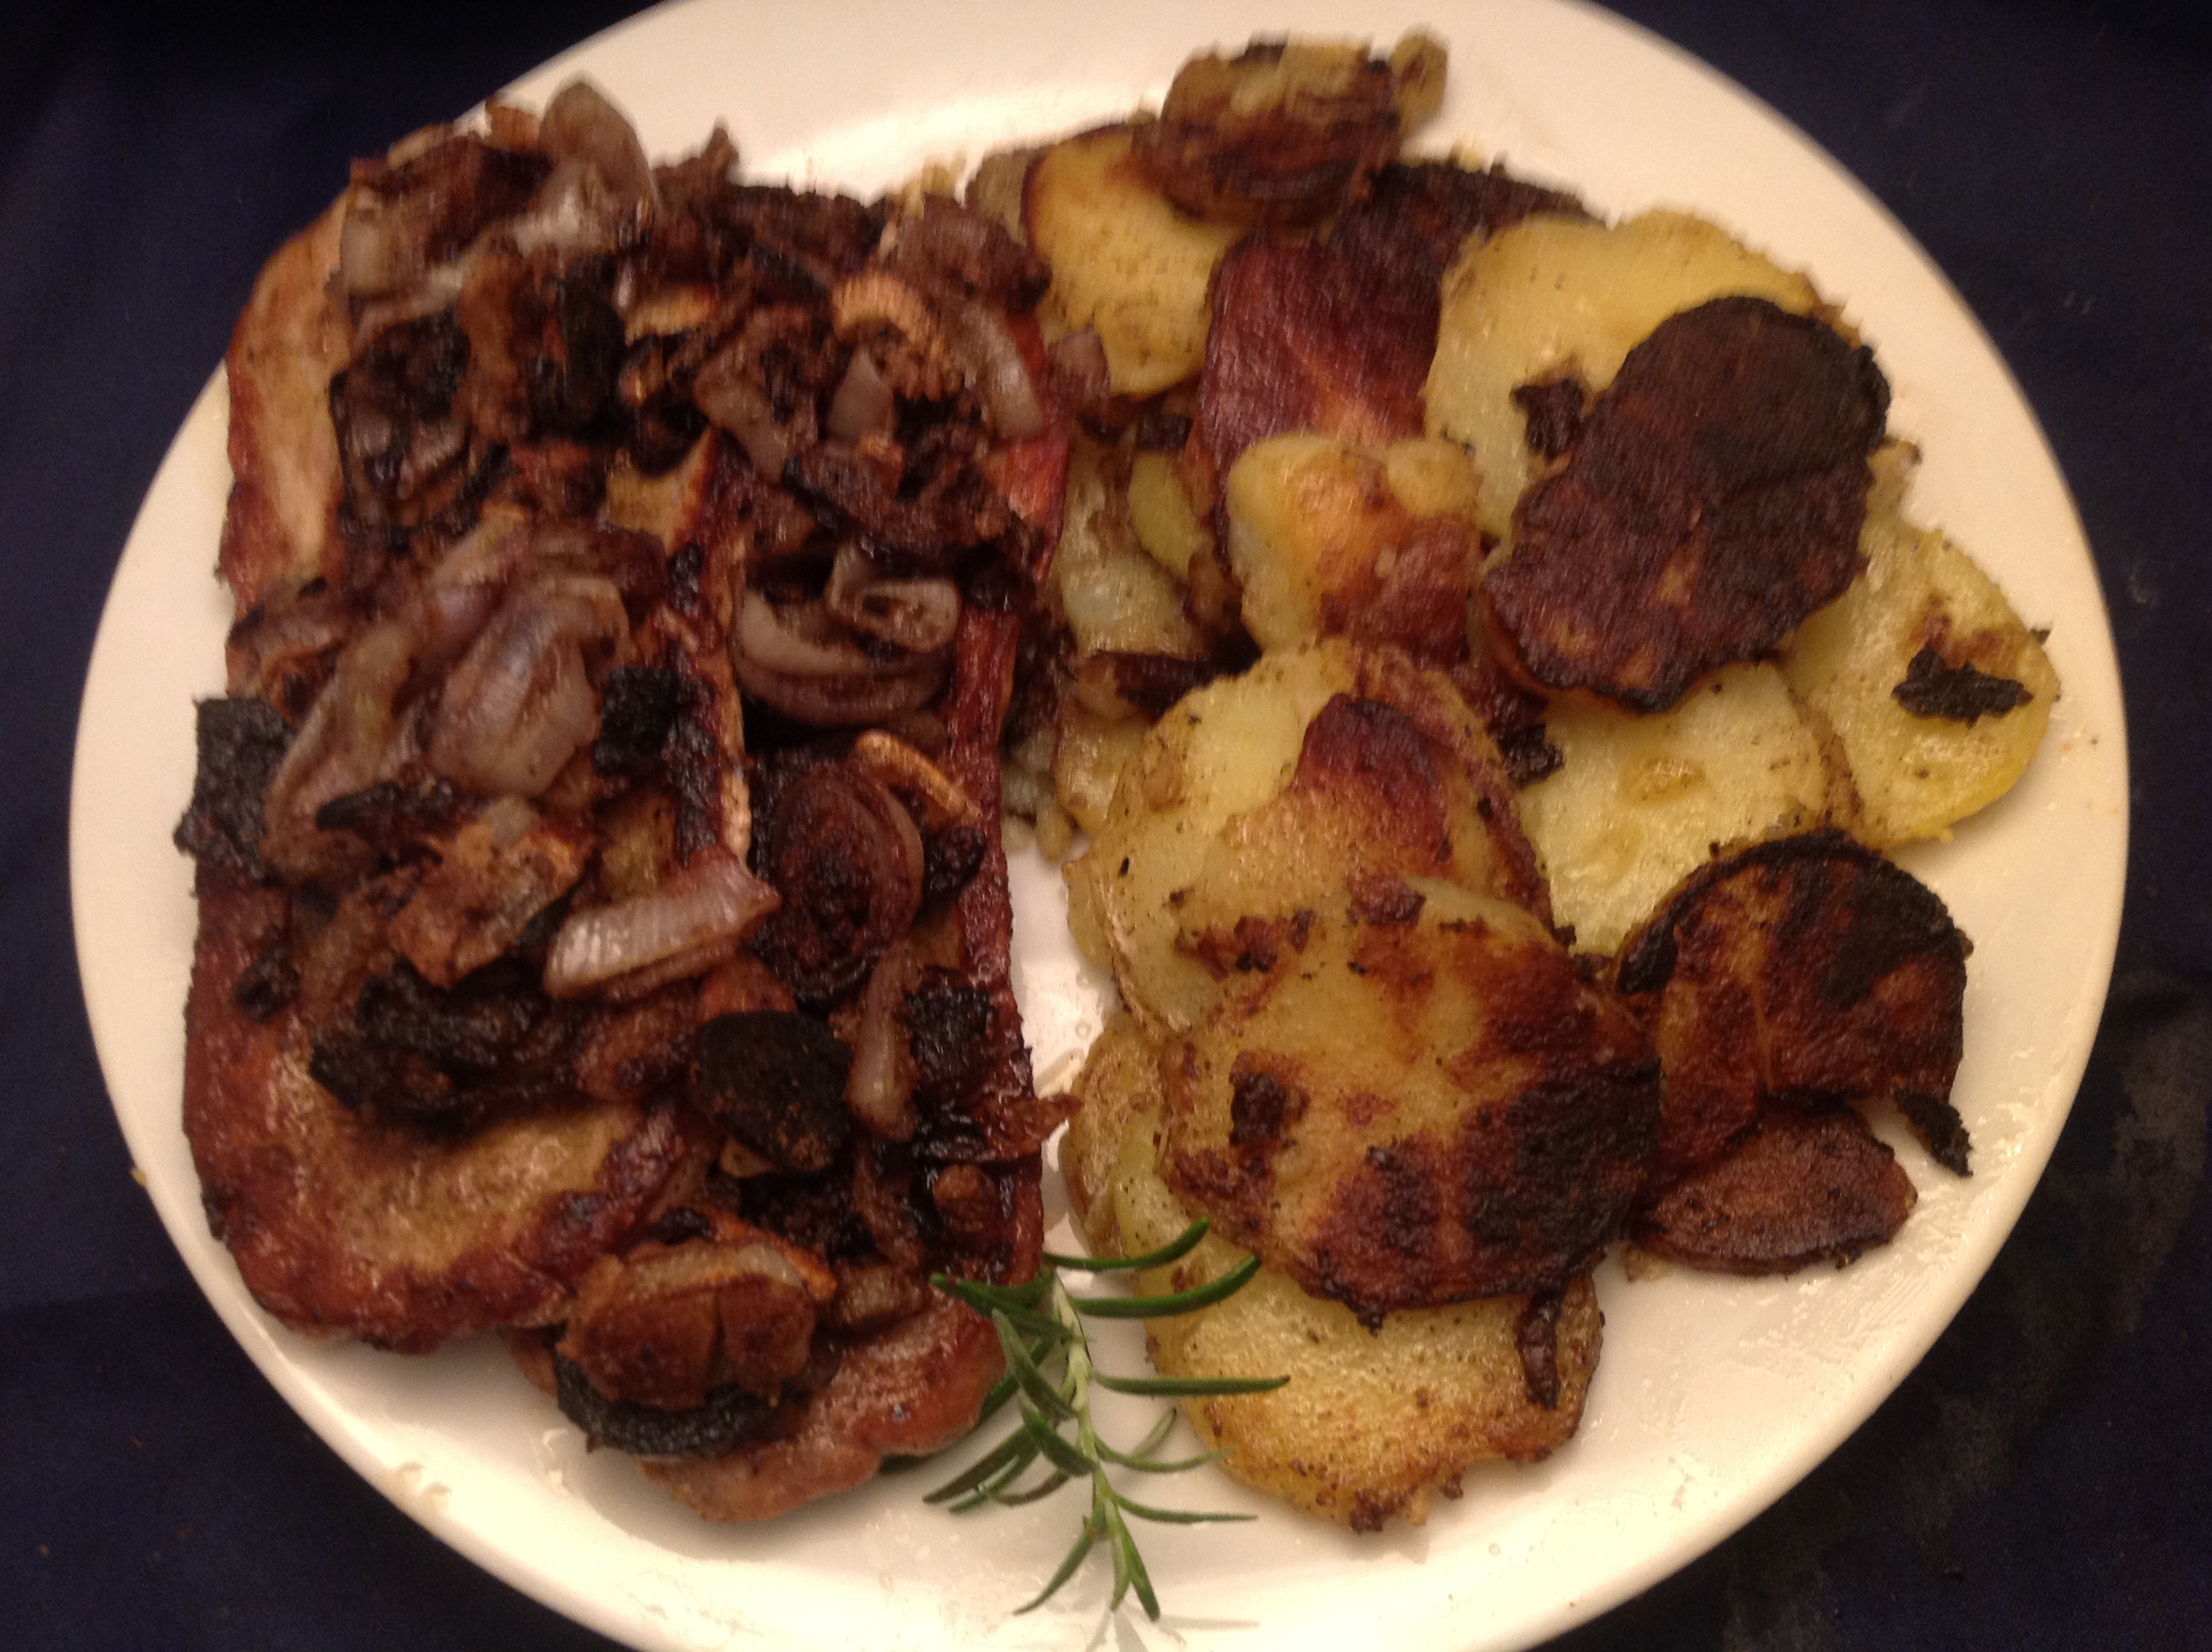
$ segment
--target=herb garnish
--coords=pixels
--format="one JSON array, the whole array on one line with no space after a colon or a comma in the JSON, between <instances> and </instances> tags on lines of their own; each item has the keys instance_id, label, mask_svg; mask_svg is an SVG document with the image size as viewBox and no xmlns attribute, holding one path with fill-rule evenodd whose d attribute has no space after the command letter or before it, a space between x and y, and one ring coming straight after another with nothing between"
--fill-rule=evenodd
<instances>
[{"instance_id":1,"label":"herb garnish","mask_svg":"<svg viewBox=\"0 0 2212 1652\"><path fill-rule=\"evenodd\" d=\"M935 1287L990 1317L998 1333L1009 1369L984 1401L977 1426L1012 1400L1020 1425L995 1449L925 1499L958 1514L991 1504L1014 1506L1041 1499L1073 1480L1088 1479L1091 1503L1076 1541L1042 1591L1017 1612L1039 1607L1076 1573L1095 1544L1107 1543L1115 1570L1111 1607L1118 1609L1131 1589L1153 1621L1161 1615L1158 1600L1127 1522L1130 1518L1182 1525L1249 1520L1249 1515L1182 1511L1151 1506L1126 1497L1108 1478L1108 1464L1152 1474L1182 1472L1219 1459L1225 1450L1168 1461L1155 1455L1174 1426L1172 1408L1133 1450L1123 1453L1098 1437L1091 1416L1092 1386L1125 1394L1177 1398L1261 1393L1281 1388L1289 1378L1115 1377L1095 1370L1082 1318L1157 1318L1190 1313L1226 1299L1249 1281L1261 1265L1252 1257L1204 1285L1170 1295L1100 1297L1071 1296L1060 1273L1141 1270L1167 1266L1191 1252L1203 1239L1210 1224L1200 1218L1169 1244L1146 1254L1126 1259L1084 1258L1045 1252L1039 1273L1024 1285L1004 1286L933 1275ZM1026 1484L1017 1485L1042 1458L1045 1472Z\"/></svg>"}]
</instances>

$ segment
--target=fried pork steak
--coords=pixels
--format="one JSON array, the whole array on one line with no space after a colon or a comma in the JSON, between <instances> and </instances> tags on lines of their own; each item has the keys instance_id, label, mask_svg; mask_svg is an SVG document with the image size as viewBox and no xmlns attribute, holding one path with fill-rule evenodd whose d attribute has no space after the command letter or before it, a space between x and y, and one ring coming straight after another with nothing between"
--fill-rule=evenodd
<instances>
[{"instance_id":1,"label":"fried pork steak","mask_svg":"<svg viewBox=\"0 0 2212 1652\"><path fill-rule=\"evenodd\" d=\"M1000 1365L989 1326L927 1287L932 1271L1008 1281L1032 1272L1040 1246L1039 1146L1060 1114L1036 1099L1011 989L996 756L1020 629L1056 535L1067 439L1030 317L1044 272L996 223L942 199L914 209L738 184L727 137L659 167L603 95L577 82L538 115L495 105L480 131L434 129L357 167L346 194L264 270L228 353L234 483L220 560L236 604L225 696L201 707L199 780L177 841L195 857L202 919L188 1011L185 1120L210 1217L258 1301L289 1325L410 1351L496 1327L592 1438L641 1455L683 1500L716 1518L757 1519L867 1478L884 1453L927 1451L964 1431Z\"/></svg>"}]
</instances>

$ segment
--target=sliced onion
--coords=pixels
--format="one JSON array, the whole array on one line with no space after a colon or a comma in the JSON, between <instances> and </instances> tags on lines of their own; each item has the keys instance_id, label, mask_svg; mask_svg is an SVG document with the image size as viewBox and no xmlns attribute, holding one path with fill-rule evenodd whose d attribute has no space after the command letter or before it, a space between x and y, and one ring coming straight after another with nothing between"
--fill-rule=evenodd
<instances>
[{"instance_id":1,"label":"sliced onion","mask_svg":"<svg viewBox=\"0 0 2212 1652\"><path fill-rule=\"evenodd\" d=\"M887 950L871 975L859 1002L859 1021L852 1040L853 1059L848 1078L846 1102L856 1121L878 1138L901 1142L911 1139L919 1122L912 1101L916 1072L900 1012L912 981L914 960L910 941L901 941Z\"/></svg>"},{"instance_id":2,"label":"sliced onion","mask_svg":"<svg viewBox=\"0 0 2212 1652\"><path fill-rule=\"evenodd\" d=\"M580 77L562 88L548 104L539 120L539 144L544 153L558 165L579 160L589 164L628 211L650 207L657 194L650 166L632 124L596 87Z\"/></svg>"},{"instance_id":3,"label":"sliced onion","mask_svg":"<svg viewBox=\"0 0 2212 1652\"><path fill-rule=\"evenodd\" d=\"M555 939L544 971L544 989L554 997L578 997L643 969L684 957L698 957L702 970L720 956L720 947L740 939L781 902L777 892L730 855L710 852L648 893L619 902L572 913Z\"/></svg>"},{"instance_id":4,"label":"sliced onion","mask_svg":"<svg viewBox=\"0 0 2212 1652\"><path fill-rule=\"evenodd\" d=\"M414 669L416 643L406 627L388 621L368 629L340 654L330 680L318 695L270 785L264 804L264 855L288 875L306 876L313 871L317 851L327 837L314 829L314 815L325 802L369 786L389 772L404 731L396 705Z\"/></svg>"},{"instance_id":5,"label":"sliced onion","mask_svg":"<svg viewBox=\"0 0 2212 1652\"><path fill-rule=\"evenodd\" d=\"M995 433L1005 440L1020 440L1040 434L1045 427L1042 410L1019 347L1002 316L986 304L972 301L961 305L951 319L954 347L983 402Z\"/></svg>"},{"instance_id":6,"label":"sliced onion","mask_svg":"<svg viewBox=\"0 0 2212 1652\"><path fill-rule=\"evenodd\" d=\"M401 220L383 197L367 191L356 191L340 231L338 270L343 284L349 295L359 299L381 296L399 288L410 274Z\"/></svg>"},{"instance_id":7,"label":"sliced onion","mask_svg":"<svg viewBox=\"0 0 2212 1652\"><path fill-rule=\"evenodd\" d=\"M391 295L376 298L364 306L354 323L352 337L356 352L364 349L374 338L390 327L431 316L453 307L476 263L472 250L454 259L435 266Z\"/></svg>"},{"instance_id":8,"label":"sliced onion","mask_svg":"<svg viewBox=\"0 0 2212 1652\"><path fill-rule=\"evenodd\" d=\"M449 548L432 570L420 593L413 619L427 664L437 670L455 659L474 641L495 609L526 556L529 544L522 511L509 505L487 505L476 528Z\"/></svg>"},{"instance_id":9,"label":"sliced onion","mask_svg":"<svg viewBox=\"0 0 2212 1652\"><path fill-rule=\"evenodd\" d=\"M597 576L609 580L628 598L656 593L664 575L665 553L660 541L651 533L582 520L553 520L538 523L531 538L528 556L533 571Z\"/></svg>"},{"instance_id":10,"label":"sliced onion","mask_svg":"<svg viewBox=\"0 0 2212 1652\"><path fill-rule=\"evenodd\" d=\"M447 677L427 748L429 767L465 788L486 795L537 796L599 729L598 696L586 673L584 648L627 643L628 626L619 592L605 580L571 576L530 582L508 597Z\"/></svg>"},{"instance_id":11,"label":"sliced onion","mask_svg":"<svg viewBox=\"0 0 2212 1652\"><path fill-rule=\"evenodd\" d=\"M981 810L963 786L912 745L885 731L873 728L857 737L849 756L854 766L897 796L918 801L931 830L940 831L950 826L975 824L981 817Z\"/></svg>"},{"instance_id":12,"label":"sliced onion","mask_svg":"<svg viewBox=\"0 0 2212 1652\"><path fill-rule=\"evenodd\" d=\"M232 695L261 698L280 707L288 703L287 687L311 670L321 656L341 647L356 628L356 621L341 591L319 584L306 592L288 580L266 587L261 599L226 639L227 691Z\"/></svg>"},{"instance_id":13,"label":"sliced onion","mask_svg":"<svg viewBox=\"0 0 2212 1652\"><path fill-rule=\"evenodd\" d=\"M1102 341L1095 328L1086 327L1058 339L1047 351L1047 362L1051 379L1064 404L1079 411L1095 414L1104 410L1112 396L1109 365Z\"/></svg>"},{"instance_id":14,"label":"sliced onion","mask_svg":"<svg viewBox=\"0 0 2212 1652\"><path fill-rule=\"evenodd\" d=\"M829 434L845 441L856 441L867 434L889 434L896 425L896 404L893 392L868 349L856 349L832 399L825 422Z\"/></svg>"},{"instance_id":15,"label":"sliced onion","mask_svg":"<svg viewBox=\"0 0 2212 1652\"><path fill-rule=\"evenodd\" d=\"M693 385L693 400L709 420L738 439L758 473L771 479L780 477L792 449L790 435L778 422L764 390L748 373L742 343L727 347L700 368Z\"/></svg>"},{"instance_id":16,"label":"sliced onion","mask_svg":"<svg viewBox=\"0 0 2212 1652\"><path fill-rule=\"evenodd\" d=\"M799 604L779 611L757 592L748 592L738 615L732 645L732 666L745 690L788 716L823 727L879 723L925 703L943 683L947 667L942 654L902 658L889 663L876 660L850 641L838 637L818 604Z\"/></svg>"},{"instance_id":17,"label":"sliced onion","mask_svg":"<svg viewBox=\"0 0 2212 1652\"><path fill-rule=\"evenodd\" d=\"M507 225L503 237L524 257L550 248L563 264L590 253L611 251L619 244L622 234L621 206L594 169L581 161L572 160L556 166L538 190L527 211Z\"/></svg>"},{"instance_id":18,"label":"sliced onion","mask_svg":"<svg viewBox=\"0 0 2212 1652\"><path fill-rule=\"evenodd\" d=\"M942 659L929 659L905 672L860 678L793 676L762 670L740 659L733 659L737 677L748 694L792 719L818 727L844 727L883 722L926 704L942 686L947 671Z\"/></svg>"},{"instance_id":19,"label":"sliced onion","mask_svg":"<svg viewBox=\"0 0 2212 1652\"><path fill-rule=\"evenodd\" d=\"M933 653L951 647L957 627L961 601L957 587L951 579L885 580L878 577L872 563L858 546L848 543L839 550L824 595L824 607L832 616L859 631L917 654Z\"/></svg>"}]
</instances>

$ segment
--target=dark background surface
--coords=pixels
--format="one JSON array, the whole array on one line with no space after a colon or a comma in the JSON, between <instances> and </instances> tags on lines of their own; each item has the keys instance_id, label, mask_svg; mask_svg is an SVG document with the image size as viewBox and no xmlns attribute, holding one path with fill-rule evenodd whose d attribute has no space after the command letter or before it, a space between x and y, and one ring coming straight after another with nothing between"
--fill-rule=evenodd
<instances>
[{"instance_id":1,"label":"dark background surface","mask_svg":"<svg viewBox=\"0 0 2212 1652\"><path fill-rule=\"evenodd\" d=\"M2212 1229L2202 1195L2212 1065L2212 855L2205 716L2212 673L2212 603L2200 586L2212 470L2212 56L2196 4L2098 5L2085 0L1832 0L1820 6L1642 0L1619 8L1747 84L1863 178L1948 272L2021 379L2075 491L2110 602L2129 701L2135 831L2118 975L2094 1060L2050 1172L1988 1278L1914 1376L1828 1463L1728 1545L1561 1643L1575 1649L2177 1647L2212 1645ZM0 797L0 1643L28 1647L569 1649L607 1644L514 1593L424 1534L316 1440L256 1373L191 1283L129 1171L94 1056L73 966L65 876L66 792L78 694L106 587L138 501L267 253L335 192L348 159L457 109L623 13L620 3L127 6L38 0L0 18L0 698L8 785Z\"/></svg>"}]
</instances>

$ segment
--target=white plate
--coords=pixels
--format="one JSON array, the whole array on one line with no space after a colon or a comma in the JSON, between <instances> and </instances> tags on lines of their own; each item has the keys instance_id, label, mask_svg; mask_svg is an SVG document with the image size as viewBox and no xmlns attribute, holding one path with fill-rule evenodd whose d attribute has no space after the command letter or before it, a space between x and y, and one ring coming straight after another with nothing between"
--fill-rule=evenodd
<instances>
[{"instance_id":1,"label":"white plate","mask_svg":"<svg viewBox=\"0 0 2212 1652\"><path fill-rule=\"evenodd\" d=\"M1903 1150L1923 1197L1899 1242L1844 1272L1745 1282L1676 1272L1647 1283L1601 1275L1607 1338L1581 1436L1541 1467L1482 1470L1424 1527L1359 1538L1263 1504L1212 1473L1170 1481L1161 1499L1258 1511L1249 1527L1141 1531L1170 1617L1122 1645L1525 1645L1595 1613L1696 1557L1802 1477L1894 1388L1949 1321L2010 1230L2052 1147L2088 1053L2109 974L2120 910L2128 790L2118 677L2101 598L2069 496L2031 414L1987 340L1925 256L1855 183L1781 120L1697 63L1607 15L1534 0L1458 0L1396 9L1355 0L1269 0L1108 6L1004 0L943 9L890 0L808 8L699 2L629 23L532 74L517 90L532 100L586 69L632 112L654 154L688 150L725 118L754 173L873 190L939 156L1059 129L1157 94L1188 50L1284 27L1394 39L1409 24L1431 24L1452 46L1450 94L1437 128L1540 177L1569 180L1607 214L1668 202L1701 209L1818 279L1875 343L1896 390L1892 426L1924 446L1913 512L1971 546L2031 623L2046 624L2065 689L2044 750L2019 788L1957 839L1906 855L1975 939L1957 1101L1974 1134L1976 1175L1960 1182ZM899 1476L760 1528L709 1527L659 1496L614 1454L595 1455L486 1340L419 1361L307 1343L261 1315L206 1227L179 1117L182 1005L194 922L187 866L167 841L191 783L191 700L219 689L227 604L210 574L227 487L222 391L211 383L180 431L134 526L109 598L84 699L72 794L72 894L89 1018L123 1128L162 1218L209 1299L275 1386L336 1450L428 1529L556 1608L642 1647L1023 1647L1081 1644L1100 1633L1105 1583L1093 1570L1036 1615L1008 1616L1049 1569L1080 1517L1073 1498L955 1520L919 1503L923 1481ZM1101 1017L1099 985L1073 958L1051 870L1017 866L1018 961L1041 1074L1081 1047ZM1132 1330L1109 1344L1125 1368L1139 1358Z\"/></svg>"}]
</instances>

